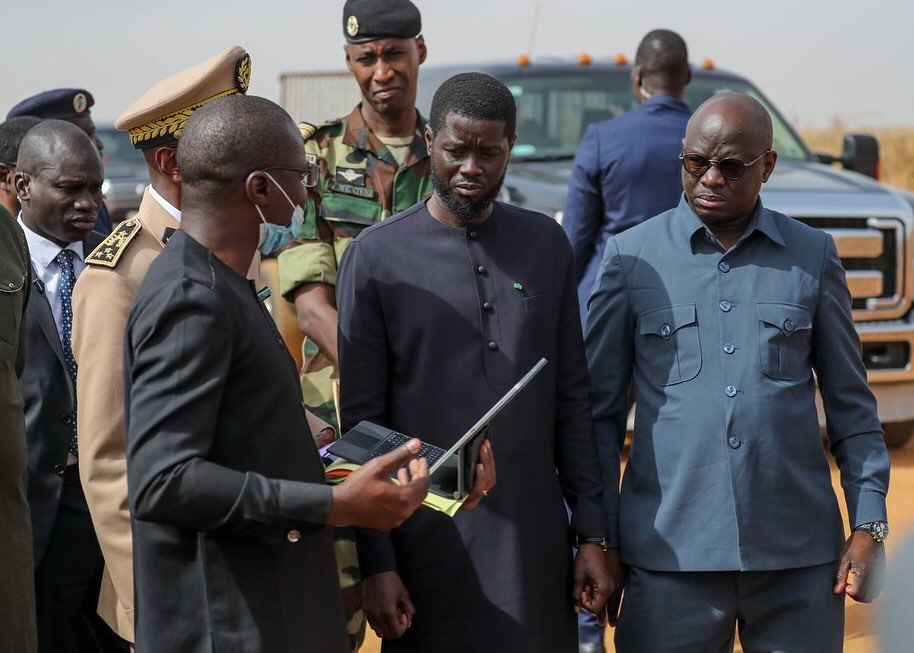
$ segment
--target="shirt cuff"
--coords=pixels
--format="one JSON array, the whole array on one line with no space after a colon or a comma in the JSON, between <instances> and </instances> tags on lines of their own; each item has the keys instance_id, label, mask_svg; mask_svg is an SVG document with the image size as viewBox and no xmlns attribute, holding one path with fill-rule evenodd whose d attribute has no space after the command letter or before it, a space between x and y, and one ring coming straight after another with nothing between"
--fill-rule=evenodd
<instances>
[{"instance_id":1,"label":"shirt cuff","mask_svg":"<svg viewBox=\"0 0 914 653\"><path fill-rule=\"evenodd\" d=\"M327 524L330 512L332 491L331 487L322 483L309 483L286 480L279 480L277 515L281 522L299 525L305 524L318 528Z\"/></svg>"},{"instance_id":2,"label":"shirt cuff","mask_svg":"<svg viewBox=\"0 0 914 653\"><path fill-rule=\"evenodd\" d=\"M848 501L848 510L851 522L851 530L863 524L876 521L887 521L886 498L882 493L870 491L861 491L853 505Z\"/></svg>"},{"instance_id":3,"label":"shirt cuff","mask_svg":"<svg viewBox=\"0 0 914 653\"><path fill-rule=\"evenodd\" d=\"M304 283L322 283L330 285L336 285L337 272L337 265L335 253L331 243L321 242L305 242L289 248L281 252L278 257L280 294L289 301L293 301L292 292Z\"/></svg>"},{"instance_id":4,"label":"shirt cuff","mask_svg":"<svg viewBox=\"0 0 914 653\"><path fill-rule=\"evenodd\" d=\"M359 563L363 578L383 572L396 570L396 557L390 533L380 531L372 529L357 528L355 529Z\"/></svg>"}]
</instances>

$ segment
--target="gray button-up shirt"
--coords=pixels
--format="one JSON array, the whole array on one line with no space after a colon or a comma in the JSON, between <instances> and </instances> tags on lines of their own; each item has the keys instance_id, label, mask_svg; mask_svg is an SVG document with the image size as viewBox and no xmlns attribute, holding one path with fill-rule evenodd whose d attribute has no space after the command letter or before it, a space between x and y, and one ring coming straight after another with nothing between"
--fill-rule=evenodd
<instances>
[{"instance_id":1,"label":"gray button-up shirt","mask_svg":"<svg viewBox=\"0 0 914 653\"><path fill-rule=\"evenodd\" d=\"M773 570L828 563L838 558L843 540L842 524L819 431L815 405L816 377L823 395L831 450L840 469L851 525L884 518L890 464L851 315L851 299L833 240L828 234L758 205L743 237L725 253L683 199L678 207L609 240L589 305L586 343L594 396L594 426L605 474L604 501L612 539L627 564L654 570ZM617 494L620 450L623 443L630 382L636 398L635 433L621 491Z\"/></svg>"}]
</instances>

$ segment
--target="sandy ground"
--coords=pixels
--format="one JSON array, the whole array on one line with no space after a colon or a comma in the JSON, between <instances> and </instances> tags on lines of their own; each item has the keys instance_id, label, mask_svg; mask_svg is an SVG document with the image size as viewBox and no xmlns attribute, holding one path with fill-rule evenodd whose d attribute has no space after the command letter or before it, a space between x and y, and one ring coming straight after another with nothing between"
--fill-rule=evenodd
<instances>
[{"instance_id":1,"label":"sandy ground","mask_svg":"<svg viewBox=\"0 0 914 653\"><path fill-rule=\"evenodd\" d=\"M914 495L914 443L903 449L891 450L892 466L891 484L889 495L889 519L892 532L887 543L887 551L891 561L893 547L901 541L907 533L914 532L914 503L911 499ZM847 618L845 636L845 653L879 653L874 623L874 616L879 604L865 605L848 600L847 605ZM378 653L380 649L379 641L370 632L360 653ZM840 500L843 496L838 480L837 469L832 464L832 479ZM614 652L611 639L613 631L607 630L607 652ZM737 652L742 653L742 649L737 647Z\"/></svg>"}]
</instances>

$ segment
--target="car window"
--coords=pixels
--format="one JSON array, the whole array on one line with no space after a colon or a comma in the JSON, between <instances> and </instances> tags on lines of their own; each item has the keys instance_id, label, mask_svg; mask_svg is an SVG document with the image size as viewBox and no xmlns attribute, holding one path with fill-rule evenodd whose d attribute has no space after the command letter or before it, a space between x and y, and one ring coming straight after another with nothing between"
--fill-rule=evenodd
<instances>
[{"instance_id":1,"label":"car window","mask_svg":"<svg viewBox=\"0 0 914 653\"><path fill-rule=\"evenodd\" d=\"M104 146L102 156L105 169L116 167L141 167L145 169L145 161L141 153L134 148L127 133L108 127L101 127L97 129L97 134Z\"/></svg>"}]
</instances>

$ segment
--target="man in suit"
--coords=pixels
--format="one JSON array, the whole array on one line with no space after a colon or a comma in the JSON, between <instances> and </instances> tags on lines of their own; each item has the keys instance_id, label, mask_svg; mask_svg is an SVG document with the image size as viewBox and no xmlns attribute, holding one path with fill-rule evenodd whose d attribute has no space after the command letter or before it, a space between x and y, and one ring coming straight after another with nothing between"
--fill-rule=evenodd
<instances>
[{"instance_id":1,"label":"man in suit","mask_svg":"<svg viewBox=\"0 0 914 653\"><path fill-rule=\"evenodd\" d=\"M27 245L22 231L13 216L0 206L0 525L0 559L3 563L0 567L0 632L7 650L25 653L34 653L36 646L35 609L32 541L26 483L26 445L22 395L18 378L24 368L25 344L25 309L29 295L31 277Z\"/></svg>"},{"instance_id":2,"label":"man in suit","mask_svg":"<svg viewBox=\"0 0 914 653\"><path fill-rule=\"evenodd\" d=\"M76 364L71 350L72 292L76 279L85 266L83 261L101 201L102 170L100 157L89 138L80 129L64 121L46 120L28 132L20 147L15 184L21 204L20 223L29 245L34 282L32 299L26 310L26 364L21 377L24 398L28 457L28 496L32 519L39 650L56 653L98 648L102 650L119 650L117 641L95 614L103 563L78 476L78 451L76 435Z\"/></svg>"},{"instance_id":3,"label":"man in suit","mask_svg":"<svg viewBox=\"0 0 914 653\"><path fill-rule=\"evenodd\" d=\"M82 370L77 391L81 479L106 565L98 608L99 614L123 639L134 641L133 607L134 601L132 542L127 496L123 371L123 334L129 308L148 269L181 222L181 178L176 159L179 140L184 125L193 111L213 98L247 91L252 60L243 48L235 46L155 84L122 113L114 125L129 134L133 145L144 154L150 179L137 215L121 223L86 259L87 266L74 291L73 353ZM323 424L314 426L317 431L327 426Z\"/></svg>"},{"instance_id":4,"label":"man in suit","mask_svg":"<svg viewBox=\"0 0 914 653\"><path fill-rule=\"evenodd\" d=\"M604 498L613 556L629 566L615 639L619 653L676 651L682 653L732 650L736 627L744 650L836 653L842 650L845 595L866 603L879 594L884 557L889 460L851 314L851 299L834 242L828 234L763 207L758 192L776 165L770 116L759 102L743 94L723 93L708 100L692 116L684 138L681 179L685 195L678 207L610 239L590 302L586 341L594 398L594 426L606 478ZM823 397L830 449L840 469L851 533L846 541L821 439L815 403L816 381ZM617 480L631 386L636 399L635 431L620 494Z\"/></svg>"},{"instance_id":5,"label":"man in suit","mask_svg":"<svg viewBox=\"0 0 914 653\"><path fill-rule=\"evenodd\" d=\"M128 485L134 543L136 647L141 651L290 653L304 649L332 653L348 650L333 548L333 525L356 525L385 529L401 523L420 505L428 490L428 470L416 440L359 468L340 485L328 487L301 400L296 367L260 297L246 275L264 225L287 226L304 205L310 170L295 123L278 105L262 98L231 95L198 108L184 129L177 156L182 176L182 225L149 268L131 308L124 336ZM399 467L399 487L388 475Z\"/></svg>"},{"instance_id":6,"label":"man in suit","mask_svg":"<svg viewBox=\"0 0 914 653\"><path fill-rule=\"evenodd\" d=\"M38 93L21 101L8 111L7 120L21 116L29 116L41 119L55 119L67 121L84 131L94 144L101 155L105 146L97 135L96 128L91 115L91 109L94 104L94 98L88 90L79 88L59 88ZM106 207L102 201L94 230L103 237L112 232L112 223Z\"/></svg>"}]
</instances>

